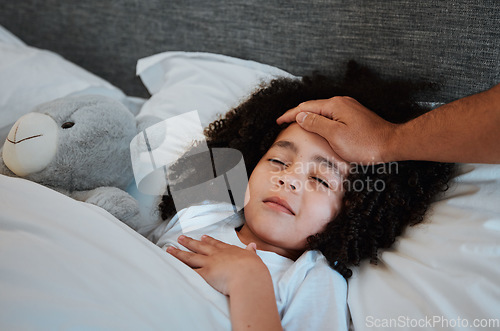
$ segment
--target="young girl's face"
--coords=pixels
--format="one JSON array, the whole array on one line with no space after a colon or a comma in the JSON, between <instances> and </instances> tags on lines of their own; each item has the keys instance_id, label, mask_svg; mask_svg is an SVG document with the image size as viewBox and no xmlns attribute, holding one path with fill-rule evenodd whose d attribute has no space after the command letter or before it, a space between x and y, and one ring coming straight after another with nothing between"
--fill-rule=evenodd
<instances>
[{"instance_id":1,"label":"young girl's face","mask_svg":"<svg viewBox=\"0 0 500 331\"><path fill-rule=\"evenodd\" d=\"M335 153L325 139L316 134L304 130L298 124L294 123L281 132L272 146L259 162L251 174L247 190L244 210L246 222L238 234L241 240L246 244L256 242L258 249L272 251L289 258L295 259L305 250L307 237L322 231L327 223L335 217L340 210L343 196L342 179L346 177L348 170L348 164Z\"/></svg>"}]
</instances>

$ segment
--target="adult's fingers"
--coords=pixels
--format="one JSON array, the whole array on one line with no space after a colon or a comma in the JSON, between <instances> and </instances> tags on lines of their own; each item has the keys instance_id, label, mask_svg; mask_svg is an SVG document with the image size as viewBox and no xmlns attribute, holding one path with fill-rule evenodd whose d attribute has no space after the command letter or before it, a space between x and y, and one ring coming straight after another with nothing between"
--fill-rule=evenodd
<instances>
[{"instance_id":1,"label":"adult's fingers","mask_svg":"<svg viewBox=\"0 0 500 331\"><path fill-rule=\"evenodd\" d=\"M344 125L343 123L336 121L314 113L306 112L304 113L299 113L297 116L297 122L302 128L306 130L317 134L328 140L331 144L333 140L333 136L337 133L339 126Z\"/></svg>"},{"instance_id":2,"label":"adult's fingers","mask_svg":"<svg viewBox=\"0 0 500 331\"><path fill-rule=\"evenodd\" d=\"M276 122L279 126L280 125L284 123L287 123L295 121L296 115L300 112L300 108L298 107L296 107L291 109L286 112L276 120Z\"/></svg>"},{"instance_id":3,"label":"adult's fingers","mask_svg":"<svg viewBox=\"0 0 500 331\"><path fill-rule=\"evenodd\" d=\"M296 107L289 110L284 114L277 119L277 124L287 123L295 121L297 114L301 112L312 112L323 115L329 117L326 111L325 105L328 100L326 99L322 99L318 100L313 100L304 102L300 104Z\"/></svg>"}]
</instances>

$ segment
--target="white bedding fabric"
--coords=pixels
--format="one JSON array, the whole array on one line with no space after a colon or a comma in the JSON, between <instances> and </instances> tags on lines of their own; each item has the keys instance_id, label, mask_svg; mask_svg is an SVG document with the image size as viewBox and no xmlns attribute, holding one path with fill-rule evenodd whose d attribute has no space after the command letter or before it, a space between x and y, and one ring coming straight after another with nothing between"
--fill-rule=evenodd
<instances>
[{"instance_id":1,"label":"white bedding fabric","mask_svg":"<svg viewBox=\"0 0 500 331\"><path fill-rule=\"evenodd\" d=\"M74 200L40 185L24 180L0 175L0 330L52 330L81 329L132 330L230 330L226 297L213 289L197 274L181 263L98 207Z\"/></svg>"},{"instance_id":2,"label":"white bedding fabric","mask_svg":"<svg viewBox=\"0 0 500 331\"><path fill-rule=\"evenodd\" d=\"M364 262L349 281L349 295L348 302L355 330L386 330L393 325L398 330L420 330L500 330L500 165L466 164L461 167L461 175L454 179L449 190L441 200L434 204L424 223L408 229L393 249L386 251L380 255L380 262L377 267ZM474 323L482 323L483 328L473 327ZM491 323L485 319L493 319Z\"/></svg>"},{"instance_id":3,"label":"white bedding fabric","mask_svg":"<svg viewBox=\"0 0 500 331\"><path fill-rule=\"evenodd\" d=\"M187 267L98 207L76 201L42 186L22 179L0 176L0 329L81 329L90 328L132 330L142 329L219 330L230 328L226 298L208 285L193 271L185 278ZM426 329L473 330L462 326L486 319L499 319L500 305L500 165L473 165L467 164L444 198L435 204L426 222L407 231L395 248L382 253L379 267L364 263L349 281L348 302L355 330L386 330L389 322L403 330L413 330L416 323Z\"/></svg>"},{"instance_id":4,"label":"white bedding fabric","mask_svg":"<svg viewBox=\"0 0 500 331\"><path fill-rule=\"evenodd\" d=\"M108 329L131 330L147 329L204 330L229 328L226 298L211 288L194 271L191 277L181 278L179 270L186 267L100 208L76 201L37 184L0 175L0 329ZM413 330L412 323L420 323L423 329L473 330L462 325L484 318L500 319L500 165L468 165L442 201L435 204L425 223L408 230L395 247L381 254L379 267L363 263L349 282L348 300L355 330L386 330L388 323L397 323L398 329ZM188 111L198 109L204 125L246 97L256 83L287 74L264 65L211 54L174 52L149 58L137 67L142 80L154 95L143 107L141 115L154 114L164 119ZM0 26L0 137L7 134L11 122L30 110L33 105L69 94L82 93L103 93L120 99L125 96L119 89L70 63L53 53L29 47ZM144 197L132 186L128 191L148 202L141 205L141 212L154 224L155 218L151 211L156 201L155 197ZM433 317L441 317L442 324L427 324Z\"/></svg>"},{"instance_id":5,"label":"white bedding fabric","mask_svg":"<svg viewBox=\"0 0 500 331\"><path fill-rule=\"evenodd\" d=\"M215 119L248 98L260 85L278 77L296 78L294 76L278 68L260 63L212 53L194 52L178 52L165 52L153 55L139 60L137 64L137 73L152 96L145 103L141 110L141 115L150 115L165 119L188 112L198 110L202 126L205 127Z\"/></svg>"},{"instance_id":6,"label":"white bedding fabric","mask_svg":"<svg viewBox=\"0 0 500 331\"><path fill-rule=\"evenodd\" d=\"M103 79L72 63L55 53L26 45L19 39L0 25L0 142L5 139L13 123L20 117L29 112L38 104L69 95L76 94L97 94L109 96L124 103L129 106L124 93L119 89Z\"/></svg>"}]
</instances>

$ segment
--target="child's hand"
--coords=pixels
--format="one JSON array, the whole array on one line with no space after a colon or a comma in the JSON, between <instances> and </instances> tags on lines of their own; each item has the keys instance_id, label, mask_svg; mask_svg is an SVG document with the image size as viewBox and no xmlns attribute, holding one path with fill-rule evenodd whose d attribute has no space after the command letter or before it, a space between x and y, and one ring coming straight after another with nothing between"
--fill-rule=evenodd
<instances>
[{"instance_id":1,"label":"child's hand","mask_svg":"<svg viewBox=\"0 0 500 331\"><path fill-rule=\"evenodd\" d=\"M244 286L249 282L258 282L261 277L269 277L268 269L256 253L256 245L253 243L249 244L246 249L224 243L208 236L203 236L200 241L185 236L181 236L177 239L179 243L190 250L191 252L182 251L174 247L168 247L167 252L194 269L199 274L213 287L220 292L226 295L230 295L233 288L240 286Z\"/></svg>"},{"instance_id":2,"label":"child's hand","mask_svg":"<svg viewBox=\"0 0 500 331\"><path fill-rule=\"evenodd\" d=\"M189 238L181 235L178 239L180 244L192 251L190 252L183 251L173 247L168 247L167 252L194 269L213 287L220 292L229 296L232 328L236 330L282 330L280 318L275 299L271 276L267 268L260 258L256 253L256 243L251 243L244 249L221 242L208 236L203 236L200 241Z\"/></svg>"}]
</instances>

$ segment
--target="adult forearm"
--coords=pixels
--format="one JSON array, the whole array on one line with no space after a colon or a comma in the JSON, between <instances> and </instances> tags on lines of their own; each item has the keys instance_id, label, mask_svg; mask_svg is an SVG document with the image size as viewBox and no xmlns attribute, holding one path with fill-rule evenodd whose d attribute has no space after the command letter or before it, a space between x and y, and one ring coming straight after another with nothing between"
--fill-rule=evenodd
<instances>
[{"instance_id":1,"label":"adult forearm","mask_svg":"<svg viewBox=\"0 0 500 331\"><path fill-rule=\"evenodd\" d=\"M446 162L500 163L500 83L489 90L446 104L415 119L397 127L387 149L385 159L391 161L412 159L417 160L428 160Z\"/></svg>"}]
</instances>

